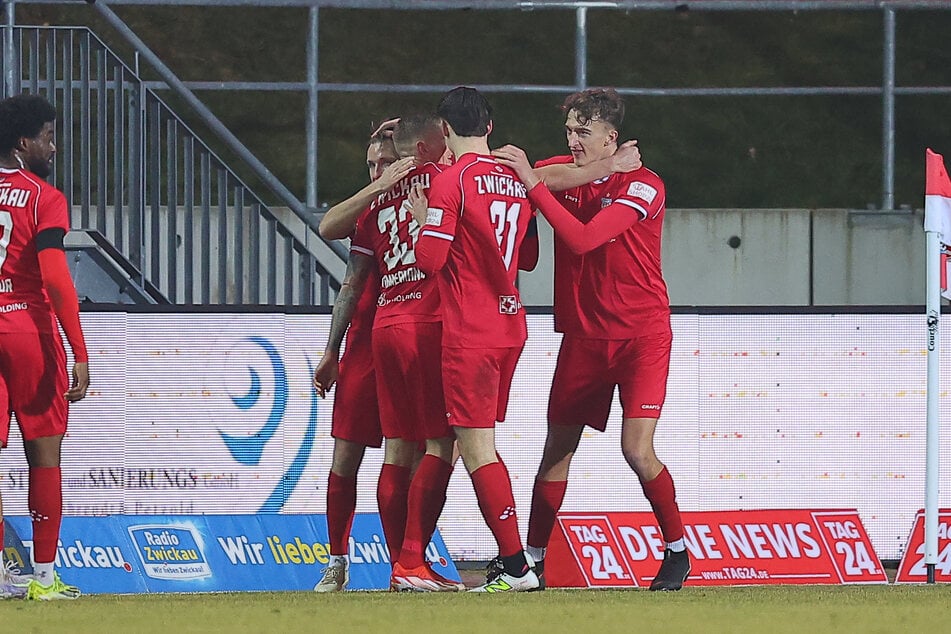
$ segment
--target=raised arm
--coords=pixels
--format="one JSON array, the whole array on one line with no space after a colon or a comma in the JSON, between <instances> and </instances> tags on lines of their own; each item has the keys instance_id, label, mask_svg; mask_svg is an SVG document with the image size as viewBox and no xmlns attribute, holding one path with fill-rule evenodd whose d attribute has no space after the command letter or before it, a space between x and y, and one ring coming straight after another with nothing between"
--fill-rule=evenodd
<instances>
[{"instance_id":1,"label":"raised arm","mask_svg":"<svg viewBox=\"0 0 951 634\"><path fill-rule=\"evenodd\" d=\"M333 307L330 330L324 354L314 373L313 385L320 397L324 398L327 391L336 383L339 367L340 347L357 305L366 287L366 283L375 264L372 257L351 251L348 262L347 270Z\"/></svg>"},{"instance_id":2,"label":"raised arm","mask_svg":"<svg viewBox=\"0 0 951 634\"><path fill-rule=\"evenodd\" d=\"M618 147L617 151L609 157L595 161L580 167L572 163L553 164L534 168L534 173L546 186L550 191L562 191L583 185L598 179L609 176L614 173L634 171L642 166L640 154L636 140L629 140ZM494 155L499 156L495 150Z\"/></svg>"},{"instance_id":3,"label":"raised arm","mask_svg":"<svg viewBox=\"0 0 951 634\"><path fill-rule=\"evenodd\" d=\"M359 216L376 197L390 189L414 168L414 160L411 156L394 162L385 169L379 179L371 182L352 196L330 208L322 218L319 225L319 234L326 240L337 240L345 238L352 234Z\"/></svg>"},{"instance_id":4,"label":"raised arm","mask_svg":"<svg viewBox=\"0 0 951 634\"><path fill-rule=\"evenodd\" d=\"M512 168L527 187L529 200L547 219L560 239L575 253L585 253L606 243L630 227L641 218L637 211L627 206L615 203L604 208L591 220L586 224L582 223L565 209L553 196L531 167L523 150L515 146L508 145L497 150L496 157L499 162Z\"/></svg>"},{"instance_id":5,"label":"raised arm","mask_svg":"<svg viewBox=\"0 0 951 634\"><path fill-rule=\"evenodd\" d=\"M427 275L432 275L445 265L452 242L454 238L455 214L451 207L441 208L430 207L428 199L421 186L417 184L411 190L407 198L412 215L421 228L418 239L414 245L417 267ZM450 227L450 232L445 231L443 227Z\"/></svg>"}]
</instances>

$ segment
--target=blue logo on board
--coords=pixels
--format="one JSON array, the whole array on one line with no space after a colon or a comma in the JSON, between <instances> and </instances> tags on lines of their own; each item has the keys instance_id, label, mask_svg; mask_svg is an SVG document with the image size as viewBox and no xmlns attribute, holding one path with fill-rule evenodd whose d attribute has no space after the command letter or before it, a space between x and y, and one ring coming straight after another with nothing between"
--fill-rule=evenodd
<instances>
[{"instance_id":1,"label":"blue logo on board","mask_svg":"<svg viewBox=\"0 0 951 634\"><path fill-rule=\"evenodd\" d=\"M246 338L266 353L273 379L273 393L267 406L268 413L261 427L251 434L235 436L219 430L219 434L230 454L239 463L246 466L256 466L260 463L267 444L274 438L286 416L289 391L286 366L276 346L268 338L257 336ZM310 411L304 435L294 457L269 495L259 509L260 513L279 513L298 485L313 449L317 428L318 399L314 390L308 390L310 397ZM265 394L259 369L248 365L247 369L249 380L249 387L246 393L238 396L229 395L232 402L239 410L247 411L257 406ZM315 368L307 357L308 369L312 375Z\"/></svg>"}]
</instances>

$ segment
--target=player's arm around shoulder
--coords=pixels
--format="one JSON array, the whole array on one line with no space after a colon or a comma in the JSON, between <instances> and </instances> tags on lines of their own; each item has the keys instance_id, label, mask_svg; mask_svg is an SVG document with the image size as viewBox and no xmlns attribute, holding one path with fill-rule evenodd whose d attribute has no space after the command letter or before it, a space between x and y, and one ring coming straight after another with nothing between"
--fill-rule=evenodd
<instances>
[{"instance_id":1,"label":"player's arm around shoulder","mask_svg":"<svg viewBox=\"0 0 951 634\"><path fill-rule=\"evenodd\" d=\"M413 157L408 157L397 161L388 166L377 180L373 181L350 197L330 208L321 219L318 229L320 236L326 240L339 240L349 237L352 233L360 216L376 197L390 189L411 171L415 165Z\"/></svg>"}]
</instances>

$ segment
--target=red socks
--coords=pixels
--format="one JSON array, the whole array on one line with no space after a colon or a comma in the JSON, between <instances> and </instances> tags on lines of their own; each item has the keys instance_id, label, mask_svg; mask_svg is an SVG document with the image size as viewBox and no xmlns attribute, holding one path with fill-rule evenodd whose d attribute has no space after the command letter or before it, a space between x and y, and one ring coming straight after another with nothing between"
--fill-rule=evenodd
<instances>
[{"instance_id":1,"label":"red socks","mask_svg":"<svg viewBox=\"0 0 951 634\"><path fill-rule=\"evenodd\" d=\"M684 534L680 513L676 500L674 483L665 465L661 472L652 480L648 482L641 481L642 489L652 508L661 530L664 540L669 543L681 539Z\"/></svg>"},{"instance_id":2,"label":"red socks","mask_svg":"<svg viewBox=\"0 0 951 634\"><path fill-rule=\"evenodd\" d=\"M347 556L349 549L349 538L356 505L357 489L357 481L356 477L349 478L338 475L331 471L328 478L326 510L330 555Z\"/></svg>"},{"instance_id":3,"label":"red socks","mask_svg":"<svg viewBox=\"0 0 951 634\"><path fill-rule=\"evenodd\" d=\"M446 501L446 492L453 469L452 465L433 455L425 454L422 459L412 480L409 491L406 530L399 559L402 566L408 569L423 565L425 549L432 537L438 518Z\"/></svg>"},{"instance_id":4,"label":"red socks","mask_svg":"<svg viewBox=\"0 0 951 634\"><path fill-rule=\"evenodd\" d=\"M62 500L61 471L60 467L30 467L29 472L29 480L28 503L32 519L33 537L33 555L35 563L52 563L55 559L62 515Z\"/></svg>"},{"instance_id":5,"label":"red socks","mask_svg":"<svg viewBox=\"0 0 951 634\"><path fill-rule=\"evenodd\" d=\"M543 548L547 547L556 519L556 515L562 504L567 489L567 481L549 481L536 479L534 483L527 539L527 544L534 547Z\"/></svg>"},{"instance_id":6,"label":"red socks","mask_svg":"<svg viewBox=\"0 0 951 634\"><path fill-rule=\"evenodd\" d=\"M405 467L384 463L380 473L377 490L377 499L380 516L391 564L398 560L402 547L406 526L408 497L411 471L409 467Z\"/></svg>"},{"instance_id":7,"label":"red socks","mask_svg":"<svg viewBox=\"0 0 951 634\"><path fill-rule=\"evenodd\" d=\"M500 461L487 464L475 470L470 475L478 500L479 506L485 520L498 543L500 556L505 557L514 555L522 551L522 546L517 521L511 484L506 467Z\"/></svg>"}]
</instances>

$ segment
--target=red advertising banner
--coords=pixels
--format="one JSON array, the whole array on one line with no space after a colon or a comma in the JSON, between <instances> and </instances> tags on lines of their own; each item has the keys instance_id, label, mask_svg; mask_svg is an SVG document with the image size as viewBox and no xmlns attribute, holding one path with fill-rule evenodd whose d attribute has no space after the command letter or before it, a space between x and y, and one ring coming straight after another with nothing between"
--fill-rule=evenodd
<instances>
[{"instance_id":1,"label":"red advertising banner","mask_svg":"<svg viewBox=\"0 0 951 634\"><path fill-rule=\"evenodd\" d=\"M856 510L760 510L745 511L683 512L685 539L691 558L692 570L686 585L714 586L776 584L885 584L887 577ZM646 512L617 512L613 513L560 513L549 544L545 570L547 585L551 587L647 587L660 567L665 546L653 514Z\"/></svg>"},{"instance_id":2,"label":"red advertising banner","mask_svg":"<svg viewBox=\"0 0 951 634\"><path fill-rule=\"evenodd\" d=\"M925 583L927 579L927 570L925 562L924 510L919 509L896 575L895 583ZM948 530L951 525L951 509L940 509L938 519L938 555L935 567L935 581L945 583L951 582L951 535Z\"/></svg>"}]
</instances>

